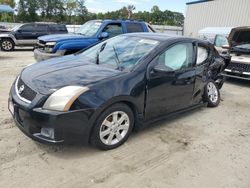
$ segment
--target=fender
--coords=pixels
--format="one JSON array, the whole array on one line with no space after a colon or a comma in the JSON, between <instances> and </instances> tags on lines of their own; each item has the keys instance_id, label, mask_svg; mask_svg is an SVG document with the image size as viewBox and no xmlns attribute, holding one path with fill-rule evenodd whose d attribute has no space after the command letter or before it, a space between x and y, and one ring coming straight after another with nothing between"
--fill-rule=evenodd
<instances>
[{"instance_id":1,"label":"fender","mask_svg":"<svg viewBox=\"0 0 250 188\"><path fill-rule=\"evenodd\" d=\"M12 39L16 46L18 43L18 42L14 36L13 34L9 33L3 33L1 34L0 35L0 39L3 38L8 38Z\"/></svg>"}]
</instances>

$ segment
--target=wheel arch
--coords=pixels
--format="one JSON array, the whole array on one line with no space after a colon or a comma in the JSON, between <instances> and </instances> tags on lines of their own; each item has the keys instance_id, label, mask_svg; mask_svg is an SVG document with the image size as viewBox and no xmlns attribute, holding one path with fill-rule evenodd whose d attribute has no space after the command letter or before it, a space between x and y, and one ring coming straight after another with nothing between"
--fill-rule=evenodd
<instances>
[{"instance_id":1,"label":"wheel arch","mask_svg":"<svg viewBox=\"0 0 250 188\"><path fill-rule=\"evenodd\" d=\"M11 34L0 34L0 38L1 40L4 39L8 39L12 40L15 45L17 45L17 41L13 35Z\"/></svg>"},{"instance_id":2,"label":"wheel arch","mask_svg":"<svg viewBox=\"0 0 250 188\"><path fill-rule=\"evenodd\" d=\"M122 103L126 105L132 110L134 117L134 125L133 130L135 130L139 125L140 118L139 117L139 110L137 105L132 100L126 99L122 99L118 100L113 100L112 102L108 102L103 105L102 106L92 118L93 125L90 130L89 135L88 141L90 142L91 140L91 136L93 132L94 128L94 125L98 117L107 109L111 106L116 105L114 104Z\"/></svg>"}]
</instances>

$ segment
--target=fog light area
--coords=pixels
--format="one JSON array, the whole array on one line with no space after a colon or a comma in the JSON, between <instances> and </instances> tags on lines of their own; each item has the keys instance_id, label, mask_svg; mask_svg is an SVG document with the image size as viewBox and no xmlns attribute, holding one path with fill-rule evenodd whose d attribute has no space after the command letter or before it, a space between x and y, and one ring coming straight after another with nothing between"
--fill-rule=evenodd
<instances>
[{"instance_id":1,"label":"fog light area","mask_svg":"<svg viewBox=\"0 0 250 188\"><path fill-rule=\"evenodd\" d=\"M52 128L41 128L41 135L49 138L54 139L54 129Z\"/></svg>"}]
</instances>

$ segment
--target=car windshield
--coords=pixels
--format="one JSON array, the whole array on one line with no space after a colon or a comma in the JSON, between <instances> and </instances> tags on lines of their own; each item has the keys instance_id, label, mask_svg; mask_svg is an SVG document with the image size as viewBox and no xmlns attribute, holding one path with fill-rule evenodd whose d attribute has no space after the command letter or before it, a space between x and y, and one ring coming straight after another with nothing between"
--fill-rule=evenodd
<instances>
[{"instance_id":1,"label":"car windshield","mask_svg":"<svg viewBox=\"0 0 250 188\"><path fill-rule=\"evenodd\" d=\"M94 36L97 32L101 25L101 21L90 21L86 23L81 26L81 27L74 33L79 34L90 37Z\"/></svg>"},{"instance_id":2,"label":"car windshield","mask_svg":"<svg viewBox=\"0 0 250 188\"><path fill-rule=\"evenodd\" d=\"M127 70L132 68L138 63L140 59L146 55L154 48L159 44L159 42L155 40L150 39L146 39L138 37L130 36L118 36L113 38L106 41L100 43L86 50L80 54L81 57L86 58L87 58L94 63L110 67L119 70Z\"/></svg>"}]
</instances>

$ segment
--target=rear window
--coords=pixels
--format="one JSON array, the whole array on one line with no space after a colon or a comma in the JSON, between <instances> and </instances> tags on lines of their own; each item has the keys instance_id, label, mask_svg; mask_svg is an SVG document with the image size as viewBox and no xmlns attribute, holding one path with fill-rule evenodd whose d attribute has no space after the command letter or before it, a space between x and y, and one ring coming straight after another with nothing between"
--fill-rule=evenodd
<instances>
[{"instance_id":1,"label":"rear window","mask_svg":"<svg viewBox=\"0 0 250 188\"><path fill-rule=\"evenodd\" d=\"M142 24L138 23L128 23L126 24L128 33L139 32L144 32L144 30Z\"/></svg>"},{"instance_id":2,"label":"rear window","mask_svg":"<svg viewBox=\"0 0 250 188\"><path fill-rule=\"evenodd\" d=\"M36 30L38 31L36 32L47 32L48 27L46 26L48 25L41 24L37 24Z\"/></svg>"},{"instance_id":3,"label":"rear window","mask_svg":"<svg viewBox=\"0 0 250 188\"><path fill-rule=\"evenodd\" d=\"M49 25L51 31L54 32L67 32L67 29L65 25L59 25L55 24L53 25Z\"/></svg>"}]
</instances>

